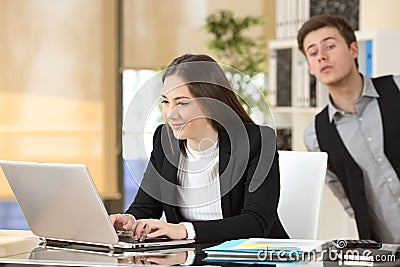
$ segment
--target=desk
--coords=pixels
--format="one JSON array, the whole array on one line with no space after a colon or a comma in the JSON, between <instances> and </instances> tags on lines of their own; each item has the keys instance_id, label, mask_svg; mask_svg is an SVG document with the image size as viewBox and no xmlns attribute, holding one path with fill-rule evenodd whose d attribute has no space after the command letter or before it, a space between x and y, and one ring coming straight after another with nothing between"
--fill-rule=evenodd
<instances>
[{"instance_id":1,"label":"desk","mask_svg":"<svg viewBox=\"0 0 400 267\"><path fill-rule=\"evenodd\" d=\"M202 252L203 248L211 246L206 244L193 244L186 248L173 249L169 251L156 252L133 253L129 252L124 255L110 255L106 253L99 253L58 249L47 248L39 246L39 239L33 235L28 231L0 231L0 251L5 252L10 252L7 254L3 253L0 257L0 267L19 266L23 267L30 266L115 266L148 265L155 265L145 261L145 257L152 257L160 260L159 262L169 266L177 263L173 261L183 255L186 257L187 251L194 251L197 256L193 265L203 265L232 266L239 267L244 265L229 263L223 263L219 262L215 263L202 261L205 256ZM290 263L291 266L324 267L353 266L378 266L387 267L400 265L399 255L397 255L397 260L393 262L339 262L329 261L329 258L315 260L308 262ZM384 245L383 249L399 250L400 245ZM280 267L287 264L283 263L270 264ZM164 261L170 260L169 264Z\"/></svg>"}]
</instances>

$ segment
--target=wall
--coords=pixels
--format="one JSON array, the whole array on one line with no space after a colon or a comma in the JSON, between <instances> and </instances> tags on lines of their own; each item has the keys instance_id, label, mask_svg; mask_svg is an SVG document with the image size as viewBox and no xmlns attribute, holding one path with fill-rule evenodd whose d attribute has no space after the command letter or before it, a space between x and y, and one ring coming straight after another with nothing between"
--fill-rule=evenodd
<instances>
[{"instance_id":1,"label":"wall","mask_svg":"<svg viewBox=\"0 0 400 267\"><path fill-rule=\"evenodd\" d=\"M85 163L89 168L102 195L108 198L118 198L116 156L122 150L117 143L116 114L120 110L116 105L116 61L115 0L89 0L85 1L71 0L1 0L0 5L0 56L2 62L0 69L0 159L16 160ZM252 0L245 2L238 0L230 1L228 6L226 1L172 0L168 1L148 0L125 0L124 35L125 68L156 68L168 64L173 57L188 52L201 53L206 52L206 42L209 37L204 29L205 17L216 10L230 8L236 15L265 15L267 25L259 30L271 38L274 33L274 0ZM12 198L12 194L2 173L0 173L0 199Z\"/></svg>"},{"instance_id":2,"label":"wall","mask_svg":"<svg viewBox=\"0 0 400 267\"><path fill-rule=\"evenodd\" d=\"M259 34L265 34L267 38L273 38L274 34L274 27L275 19L274 15L275 5L275 1L271 0L251 0L247 1L237 0L232 0L228 2L223 0L171 0L167 1L151 0L124 0L124 39L123 43L124 59L124 68L141 69L153 69L167 66L173 58L185 53L208 53L206 41L212 37L205 31L205 22L207 15L215 12L221 9L231 9L236 16L255 15L262 15L265 19L265 26L259 28Z\"/></svg>"},{"instance_id":3,"label":"wall","mask_svg":"<svg viewBox=\"0 0 400 267\"><path fill-rule=\"evenodd\" d=\"M360 0L360 30L364 31L375 30L400 30L400 22L399 15L400 5L400 1L396 0Z\"/></svg>"},{"instance_id":4,"label":"wall","mask_svg":"<svg viewBox=\"0 0 400 267\"><path fill-rule=\"evenodd\" d=\"M116 160L118 145L116 141L116 76L115 1L105 0L34 0L30 1L20 0L1 0L0 5L0 55L2 64L0 66L0 158L14 160L83 163L87 164L102 195L107 198L118 198ZM4 199L13 197L4 176L0 171L0 198Z\"/></svg>"}]
</instances>

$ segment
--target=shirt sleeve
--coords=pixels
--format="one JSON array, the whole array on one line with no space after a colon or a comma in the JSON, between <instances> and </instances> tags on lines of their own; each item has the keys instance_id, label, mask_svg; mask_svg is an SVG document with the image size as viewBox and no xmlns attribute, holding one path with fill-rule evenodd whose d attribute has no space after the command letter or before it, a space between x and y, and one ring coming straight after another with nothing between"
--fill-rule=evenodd
<instances>
[{"instance_id":1,"label":"shirt sleeve","mask_svg":"<svg viewBox=\"0 0 400 267\"><path fill-rule=\"evenodd\" d=\"M340 181L334 173L328 169L327 172L325 181L326 183L333 193L336 196L346 212L351 218L355 218L354 211L351 206L349 199L347 197L343 187ZM315 129L315 120L304 130L304 143L308 151L317 152L321 152L318 142ZM400 77L399 80L400 82Z\"/></svg>"},{"instance_id":2,"label":"shirt sleeve","mask_svg":"<svg viewBox=\"0 0 400 267\"><path fill-rule=\"evenodd\" d=\"M195 260L196 255L194 251L189 251L191 250L187 251L187 258L184 264L180 264L183 266L189 266L193 264Z\"/></svg>"},{"instance_id":3,"label":"shirt sleeve","mask_svg":"<svg viewBox=\"0 0 400 267\"><path fill-rule=\"evenodd\" d=\"M400 76L393 76L393 79L400 91Z\"/></svg>"},{"instance_id":4,"label":"shirt sleeve","mask_svg":"<svg viewBox=\"0 0 400 267\"><path fill-rule=\"evenodd\" d=\"M193 224L189 222L182 222L179 224L181 224L186 228L187 234L187 238L185 239L195 239L196 235L196 234Z\"/></svg>"}]
</instances>

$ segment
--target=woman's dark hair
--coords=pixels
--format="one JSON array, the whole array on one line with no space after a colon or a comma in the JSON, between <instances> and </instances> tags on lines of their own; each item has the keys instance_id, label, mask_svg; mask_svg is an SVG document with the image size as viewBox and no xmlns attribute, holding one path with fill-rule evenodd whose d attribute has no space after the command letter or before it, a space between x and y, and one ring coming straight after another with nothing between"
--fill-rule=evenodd
<instances>
[{"instance_id":1,"label":"woman's dark hair","mask_svg":"<svg viewBox=\"0 0 400 267\"><path fill-rule=\"evenodd\" d=\"M197 98L202 98L216 100L208 102L207 101L201 102L207 115L211 120L212 126L218 131L224 131L226 126L234 127L237 125L232 125L234 114L224 116L223 125L212 118L221 118L221 114L227 113L227 106L230 111L234 111L240 119L240 123L254 124L253 121L244 109L226 77L224 72L215 60L209 56L203 55L185 54L173 60L168 67L162 77L163 83L169 75L176 75L186 82L192 95ZM216 105L216 103L223 102Z\"/></svg>"},{"instance_id":2,"label":"woman's dark hair","mask_svg":"<svg viewBox=\"0 0 400 267\"><path fill-rule=\"evenodd\" d=\"M349 48L352 42L358 42L355 35L354 30L348 21L344 17L328 14L322 14L324 15L319 15L311 17L308 21L304 23L298 32L297 39L298 47L301 52L306 55L304 48L304 40L309 33L324 27L332 27L337 29L342 37L344 38ZM358 67L358 61L359 60L355 59L356 66Z\"/></svg>"}]
</instances>

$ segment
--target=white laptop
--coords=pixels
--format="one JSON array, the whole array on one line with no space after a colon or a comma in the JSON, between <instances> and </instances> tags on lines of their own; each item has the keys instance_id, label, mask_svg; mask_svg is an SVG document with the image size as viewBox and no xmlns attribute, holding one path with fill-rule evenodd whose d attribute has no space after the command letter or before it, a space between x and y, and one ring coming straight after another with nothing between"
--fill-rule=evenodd
<instances>
[{"instance_id":1,"label":"white laptop","mask_svg":"<svg viewBox=\"0 0 400 267\"><path fill-rule=\"evenodd\" d=\"M159 239L153 240L149 239L142 242L127 241L121 242L113 226L99 194L86 166L82 164L43 163L0 160L0 165L5 175L32 232L47 242L59 242L73 244L104 247L110 249L120 249L139 250L189 244L195 240L177 240Z\"/></svg>"}]
</instances>

